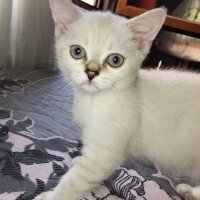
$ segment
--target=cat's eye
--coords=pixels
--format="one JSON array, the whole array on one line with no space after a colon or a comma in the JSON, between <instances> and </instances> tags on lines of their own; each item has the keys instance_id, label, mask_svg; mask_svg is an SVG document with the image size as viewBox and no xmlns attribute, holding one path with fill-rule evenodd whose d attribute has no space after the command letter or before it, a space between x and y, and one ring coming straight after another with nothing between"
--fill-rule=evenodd
<instances>
[{"instance_id":1,"label":"cat's eye","mask_svg":"<svg viewBox=\"0 0 200 200\"><path fill-rule=\"evenodd\" d=\"M72 47L71 45L70 52L70 53L73 58L79 60L77 59L81 59L85 57L86 55L86 53L83 47L77 45L73 45Z\"/></svg>"},{"instance_id":2,"label":"cat's eye","mask_svg":"<svg viewBox=\"0 0 200 200\"><path fill-rule=\"evenodd\" d=\"M113 68L118 68L122 66L124 62L124 57L122 55L118 54L112 54L108 56L106 61L109 66Z\"/></svg>"}]
</instances>

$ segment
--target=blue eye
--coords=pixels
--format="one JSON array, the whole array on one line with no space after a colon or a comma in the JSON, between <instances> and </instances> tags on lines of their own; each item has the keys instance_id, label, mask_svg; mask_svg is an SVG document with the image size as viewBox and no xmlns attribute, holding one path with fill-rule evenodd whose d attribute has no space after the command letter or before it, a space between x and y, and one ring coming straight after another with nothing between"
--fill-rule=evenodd
<instances>
[{"instance_id":1,"label":"blue eye","mask_svg":"<svg viewBox=\"0 0 200 200\"><path fill-rule=\"evenodd\" d=\"M124 62L124 57L122 55L118 54L112 54L108 56L106 61L109 66L113 68L118 68L122 66Z\"/></svg>"},{"instance_id":2,"label":"blue eye","mask_svg":"<svg viewBox=\"0 0 200 200\"><path fill-rule=\"evenodd\" d=\"M77 45L73 45L72 47L71 45L70 52L70 53L73 58L79 60L77 59L81 59L85 57L86 55L86 53L83 47Z\"/></svg>"}]
</instances>

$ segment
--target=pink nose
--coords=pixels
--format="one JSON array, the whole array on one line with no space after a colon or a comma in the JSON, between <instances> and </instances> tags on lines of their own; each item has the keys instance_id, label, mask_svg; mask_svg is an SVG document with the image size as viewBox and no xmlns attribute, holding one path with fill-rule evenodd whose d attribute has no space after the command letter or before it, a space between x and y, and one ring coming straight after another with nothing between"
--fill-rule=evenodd
<instances>
[{"instance_id":1,"label":"pink nose","mask_svg":"<svg viewBox=\"0 0 200 200\"><path fill-rule=\"evenodd\" d=\"M90 81L94 79L95 77L99 75L99 72L97 71L91 71L88 69L86 69L85 72L87 74L88 78Z\"/></svg>"}]
</instances>

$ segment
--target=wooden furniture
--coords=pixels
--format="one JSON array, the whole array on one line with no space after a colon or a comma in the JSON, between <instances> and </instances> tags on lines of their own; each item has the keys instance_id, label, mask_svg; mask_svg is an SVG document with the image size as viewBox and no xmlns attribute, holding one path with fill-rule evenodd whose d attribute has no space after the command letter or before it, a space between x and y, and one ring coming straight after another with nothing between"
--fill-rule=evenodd
<instances>
[{"instance_id":1,"label":"wooden furniture","mask_svg":"<svg viewBox=\"0 0 200 200\"><path fill-rule=\"evenodd\" d=\"M200 24L191 22L191 21L175 17L168 15L165 22L164 27L164 29L175 32L191 36L195 37L200 38ZM146 10L144 9L128 5L128 0L118 0L116 7L116 11L115 11L117 14L125 16L130 17L136 16L145 12Z\"/></svg>"}]
</instances>

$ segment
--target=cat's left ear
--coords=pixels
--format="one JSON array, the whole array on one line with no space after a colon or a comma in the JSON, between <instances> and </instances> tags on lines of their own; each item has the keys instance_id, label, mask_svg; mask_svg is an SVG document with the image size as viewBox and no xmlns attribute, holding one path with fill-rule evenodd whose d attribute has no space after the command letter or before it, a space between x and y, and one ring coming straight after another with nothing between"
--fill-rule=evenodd
<instances>
[{"instance_id":1,"label":"cat's left ear","mask_svg":"<svg viewBox=\"0 0 200 200\"><path fill-rule=\"evenodd\" d=\"M133 38L138 44L139 49L145 52L149 50L150 47L153 40L154 40L161 28L164 23L167 14L166 9L162 8L158 8L149 11L143 14L133 18L128 21L128 25L131 30L133 33Z\"/></svg>"},{"instance_id":2,"label":"cat's left ear","mask_svg":"<svg viewBox=\"0 0 200 200\"><path fill-rule=\"evenodd\" d=\"M52 11L53 18L55 22L56 26L56 30L57 34L61 35L63 33L67 30L70 24L72 23L81 16L81 12L79 11L78 7L75 6L71 1L72 0L49 0L51 9Z\"/></svg>"}]
</instances>

